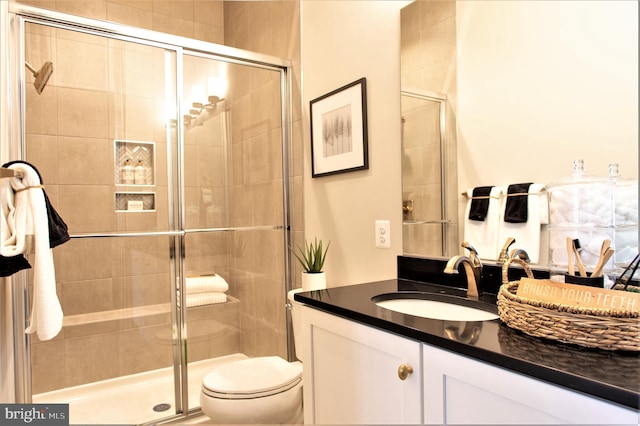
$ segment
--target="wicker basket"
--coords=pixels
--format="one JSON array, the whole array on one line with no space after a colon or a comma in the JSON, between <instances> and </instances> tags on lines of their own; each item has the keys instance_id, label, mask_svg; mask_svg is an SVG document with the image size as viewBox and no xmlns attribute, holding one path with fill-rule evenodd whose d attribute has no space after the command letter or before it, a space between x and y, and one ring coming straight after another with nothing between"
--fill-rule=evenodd
<instances>
[{"instance_id":1,"label":"wicker basket","mask_svg":"<svg viewBox=\"0 0 640 426\"><path fill-rule=\"evenodd\" d=\"M503 284L499 290L497 299L498 311L501 320L510 327L521 331L529 335L587 347L612 350L640 351L640 319L636 313L631 315L625 311L588 308L538 301L515 295L520 281L508 282L508 269L511 262L515 262L522 265L528 277L534 278L528 265L520 259L511 259L503 264L502 277Z\"/></svg>"}]
</instances>

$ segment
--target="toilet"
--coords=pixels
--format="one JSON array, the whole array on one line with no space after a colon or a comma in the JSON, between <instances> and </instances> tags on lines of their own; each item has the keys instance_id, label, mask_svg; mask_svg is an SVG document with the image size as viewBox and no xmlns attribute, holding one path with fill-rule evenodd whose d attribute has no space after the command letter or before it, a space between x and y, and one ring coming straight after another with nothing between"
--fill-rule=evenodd
<instances>
[{"instance_id":1,"label":"toilet","mask_svg":"<svg viewBox=\"0 0 640 426\"><path fill-rule=\"evenodd\" d=\"M201 410L215 423L242 424L272 423L287 424L303 424L302 395L302 365L300 361L289 362L277 356L267 356L263 357L249 358L218 365L203 378L200 399ZM301 330L300 317L301 304L293 300L293 295L302 289L288 291L288 300L291 307L295 346L298 345ZM302 359L298 350L297 359Z\"/></svg>"}]
</instances>

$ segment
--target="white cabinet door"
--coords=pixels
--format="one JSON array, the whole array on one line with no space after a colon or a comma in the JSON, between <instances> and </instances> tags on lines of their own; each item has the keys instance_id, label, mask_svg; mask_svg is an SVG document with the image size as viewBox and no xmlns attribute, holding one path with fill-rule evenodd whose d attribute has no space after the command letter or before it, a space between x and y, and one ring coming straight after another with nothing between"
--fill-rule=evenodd
<instances>
[{"instance_id":1,"label":"white cabinet door","mask_svg":"<svg viewBox=\"0 0 640 426\"><path fill-rule=\"evenodd\" d=\"M589 424L639 424L639 416L637 411L633 410L538 380L425 344L423 349L424 391L424 404L425 424L555 424L566 423Z\"/></svg>"},{"instance_id":2,"label":"white cabinet door","mask_svg":"<svg viewBox=\"0 0 640 426\"><path fill-rule=\"evenodd\" d=\"M305 334L303 347L305 424L422 424L422 400L421 343L414 341L308 307L302 307L302 320ZM413 372L404 380L399 379L398 368L402 365L413 367Z\"/></svg>"}]
</instances>

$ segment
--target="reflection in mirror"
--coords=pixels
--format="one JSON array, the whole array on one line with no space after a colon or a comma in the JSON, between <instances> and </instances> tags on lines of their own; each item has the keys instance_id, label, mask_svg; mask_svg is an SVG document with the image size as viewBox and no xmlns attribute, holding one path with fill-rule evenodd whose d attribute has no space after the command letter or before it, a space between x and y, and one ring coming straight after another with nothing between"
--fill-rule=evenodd
<instances>
[{"instance_id":1,"label":"reflection in mirror","mask_svg":"<svg viewBox=\"0 0 640 426\"><path fill-rule=\"evenodd\" d=\"M456 214L449 214L447 202L447 176L446 169L449 141L447 135L447 101L444 95L413 89L408 89L401 92L402 125L403 217L403 254L445 256L451 251L447 248L453 243L452 254L457 250L457 231Z\"/></svg>"},{"instance_id":2,"label":"reflection in mirror","mask_svg":"<svg viewBox=\"0 0 640 426\"><path fill-rule=\"evenodd\" d=\"M455 103L456 93L456 25L455 21L456 1L416 1L401 9L401 75L403 206L403 251L405 255L432 256L452 256L459 252L458 229Z\"/></svg>"},{"instance_id":3,"label":"reflection in mirror","mask_svg":"<svg viewBox=\"0 0 640 426\"><path fill-rule=\"evenodd\" d=\"M462 238L467 200L461 193L478 186L533 182L545 185L557 182L570 174L573 161L581 157L588 165L587 173L600 177L608 176L608 163L619 163L624 176L629 179L638 179L638 3L625 1L560 1L556 2L431 0L411 2L401 10L401 87L443 94L446 98L448 148L452 154L445 159L447 217L458 223L458 238ZM421 246L430 236L420 236L404 245L406 255L437 256L443 254L440 241L430 247ZM549 266L549 229L543 224L540 234L538 265ZM460 240L445 247L455 251L446 255L462 254ZM429 202L429 213L439 214L440 204ZM479 254L488 260L495 258L482 249ZM469 241L477 248L483 241ZM450 191L449 184L458 188Z\"/></svg>"}]
</instances>

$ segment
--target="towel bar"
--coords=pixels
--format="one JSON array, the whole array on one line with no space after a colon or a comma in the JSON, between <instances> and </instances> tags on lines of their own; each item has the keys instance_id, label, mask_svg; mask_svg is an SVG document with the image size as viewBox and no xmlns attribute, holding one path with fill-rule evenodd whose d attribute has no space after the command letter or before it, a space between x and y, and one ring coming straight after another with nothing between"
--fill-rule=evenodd
<instances>
[{"instance_id":1,"label":"towel bar","mask_svg":"<svg viewBox=\"0 0 640 426\"><path fill-rule=\"evenodd\" d=\"M8 178L15 177L22 178L23 176L21 171L8 168L0 168L0 178Z\"/></svg>"}]
</instances>

